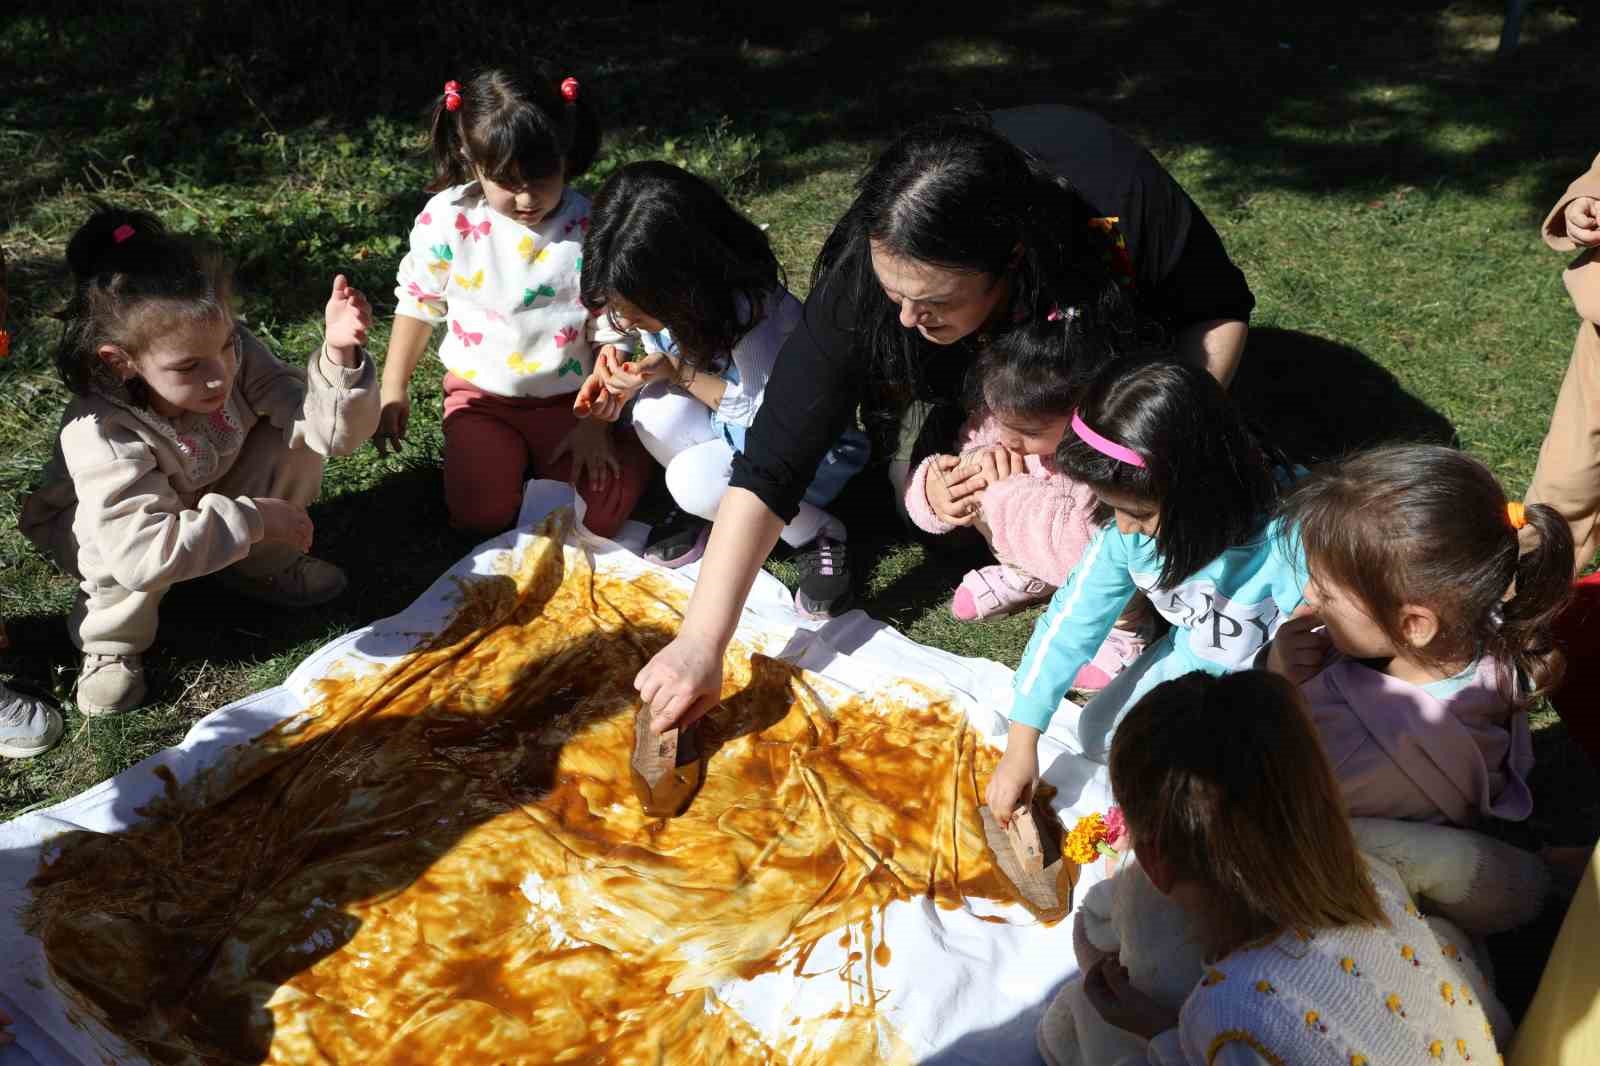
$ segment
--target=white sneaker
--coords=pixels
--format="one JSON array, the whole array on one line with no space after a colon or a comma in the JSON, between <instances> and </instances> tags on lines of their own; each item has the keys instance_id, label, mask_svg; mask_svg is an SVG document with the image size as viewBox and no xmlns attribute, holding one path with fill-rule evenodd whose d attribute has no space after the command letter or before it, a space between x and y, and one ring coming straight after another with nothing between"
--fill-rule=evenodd
<instances>
[{"instance_id":1,"label":"white sneaker","mask_svg":"<svg viewBox=\"0 0 1600 1066\"><path fill-rule=\"evenodd\" d=\"M77 707L84 715L92 717L111 715L135 708L145 700L146 687L141 658L138 654L108 654L85 652L75 691Z\"/></svg>"}]
</instances>

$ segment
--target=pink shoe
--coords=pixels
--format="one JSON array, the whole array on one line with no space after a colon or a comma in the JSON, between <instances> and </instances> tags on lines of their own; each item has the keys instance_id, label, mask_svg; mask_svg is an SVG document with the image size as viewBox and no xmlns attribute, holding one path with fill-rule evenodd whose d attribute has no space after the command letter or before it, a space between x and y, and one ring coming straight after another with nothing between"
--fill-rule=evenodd
<instances>
[{"instance_id":1,"label":"pink shoe","mask_svg":"<svg viewBox=\"0 0 1600 1066\"><path fill-rule=\"evenodd\" d=\"M952 615L959 621L970 621L1006 615L1046 600L1054 593L1054 587L1039 579L1004 564L996 564L967 572L954 595L951 607Z\"/></svg>"},{"instance_id":2,"label":"pink shoe","mask_svg":"<svg viewBox=\"0 0 1600 1066\"><path fill-rule=\"evenodd\" d=\"M1147 644L1143 637L1122 628L1114 628L1102 644L1093 659L1079 670L1071 688L1081 693L1095 693L1105 688L1114 678L1143 653Z\"/></svg>"}]
</instances>

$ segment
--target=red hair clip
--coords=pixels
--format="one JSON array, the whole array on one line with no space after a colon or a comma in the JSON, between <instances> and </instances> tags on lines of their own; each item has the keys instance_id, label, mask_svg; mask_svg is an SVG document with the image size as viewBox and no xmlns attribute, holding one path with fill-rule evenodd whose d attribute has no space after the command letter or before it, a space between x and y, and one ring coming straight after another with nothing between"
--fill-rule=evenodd
<instances>
[{"instance_id":1,"label":"red hair clip","mask_svg":"<svg viewBox=\"0 0 1600 1066\"><path fill-rule=\"evenodd\" d=\"M460 84L453 80L449 80L444 85L443 90L446 110L453 112L459 110L461 103Z\"/></svg>"},{"instance_id":2,"label":"red hair clip","mask_svg":"<svg viewBox=\"0 0 1600 1066\"><path fill-rule=\"evenodd\" d=\"M560 83L560 94L567 103L576 103L579 93L579 83L577 79L569 76Z\"/></svg>"},{"instance_id":3,"label":"red hair clip","mask_svg":"<svg viewBox=\"0 0 1600 1066\"><path fill-rule=\"evenodd\" d=\"M117 226L112 235L114 243L120 244L131 238L137 233L133 226L126 224Z\"/></svg>"}]
</instances>

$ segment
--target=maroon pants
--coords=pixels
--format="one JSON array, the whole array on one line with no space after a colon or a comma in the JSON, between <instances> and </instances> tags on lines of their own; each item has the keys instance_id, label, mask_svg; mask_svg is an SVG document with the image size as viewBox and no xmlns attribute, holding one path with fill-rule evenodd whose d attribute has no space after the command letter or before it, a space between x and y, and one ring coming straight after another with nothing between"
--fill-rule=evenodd
<instances>
[{"instance_id":1,"label":"maroon pants","mask_svg":"<svg viewBox=\"0 0 1600 1066\"><path fill-rule=\"evenodd\" d=\"M571 452L552 459L559 445L579 422L571 409L575 393L552 397L504 397L487 393L451 372L444 377L445 497L453 525L488 535L511 528L519 509L527 477L572 481ZM601 537L615 534L642 495L655 465L630 428L613 428L612 438L620 471L595 484L587 478L576 489L587 505L585 525Z\"/></svg>"}]
</instances>

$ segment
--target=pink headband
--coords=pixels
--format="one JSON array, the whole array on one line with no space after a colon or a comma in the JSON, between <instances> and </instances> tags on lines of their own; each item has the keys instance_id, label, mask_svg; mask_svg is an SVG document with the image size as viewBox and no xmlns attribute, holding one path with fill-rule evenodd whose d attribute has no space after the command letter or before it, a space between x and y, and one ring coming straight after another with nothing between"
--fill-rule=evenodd
<instances>
[{"instance_id":1,"label":"pink headband","mask_svg":"<svg viewBox=\"0 0 1600 1066\"><path fill-rule=\"evenodd\" d=\"M121 244L135 235L136 231L134 227L126 223L115 228L112 234L114 243Z\"/></svg>"},{"instance_id":2,"label":"pink headband","mask_svg":"<svg viewBox=\"0 0 1600 1066\"><path fill-rule=\"evenodd\" d=\"M1110 440L1091 429L1081 418L1078 412L1073 413L1070 426L1079 439L1101 454L1138 468L1144 468L1147 464L1142 457L1131 449Z\"/></svg>"}]
</instances>

